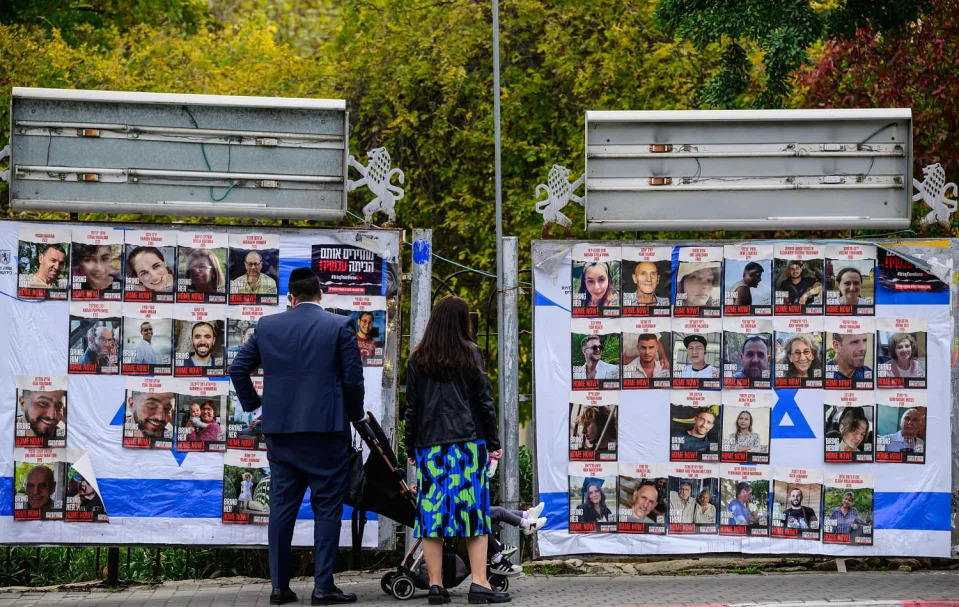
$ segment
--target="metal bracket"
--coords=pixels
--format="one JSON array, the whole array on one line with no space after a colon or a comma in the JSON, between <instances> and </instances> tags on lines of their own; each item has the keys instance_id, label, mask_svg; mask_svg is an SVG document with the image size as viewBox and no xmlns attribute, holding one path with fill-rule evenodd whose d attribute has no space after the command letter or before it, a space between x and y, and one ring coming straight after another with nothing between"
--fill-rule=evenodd
<instances>
[{"instance_id":1,"label":"metal bracket","mask_svg":"<svg viewBox=\"0 0 959 607\"><path fill-rule=\"evenodd\" d=\"M9 143L0 151L0 160L9 159L11 154L11 147ZM10 175L10 169L4 171L0 171L0 181L9 183Z\"/></svg>"}]
</instances>

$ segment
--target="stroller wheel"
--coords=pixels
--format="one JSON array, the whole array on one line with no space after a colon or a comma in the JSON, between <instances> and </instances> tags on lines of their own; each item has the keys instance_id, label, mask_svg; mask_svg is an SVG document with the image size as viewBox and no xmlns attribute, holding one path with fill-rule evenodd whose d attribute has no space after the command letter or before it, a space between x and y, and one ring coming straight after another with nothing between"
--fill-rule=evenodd
<instances>
[{"instance_id":1,"label":"stroller wheel","mask_svg":"<svg viewBox=\"0 0 959 607\"><path fill-rule=\"evenodd\" d=\"M491 587L495 590L501 592L506 592L510 586L508 577L497 575L491 575L488 579Z\"/></svg>"},{"instance_id":2,"label":"stroller wheel","mask_svg":"<svg viewBox=\"0 0 959 607\"><path fill-rule=\"evenodd\" d=\"M394 578L398 573L394 571L389 571L382 576L381 581L381 588L385 594L392 594L391 586Z\"/></svg>"},{"instance_id":3,"label":"stroller wheel","mask_svg":"<svg viewBox=\"0 0 959 607\"><path fill-rule=\"evenodd\" d=\"M408 600L415 594L415 587L413 579L403 574L395 574L391 582L391 593L397 600Z\"/></svg>"}]
</instances>

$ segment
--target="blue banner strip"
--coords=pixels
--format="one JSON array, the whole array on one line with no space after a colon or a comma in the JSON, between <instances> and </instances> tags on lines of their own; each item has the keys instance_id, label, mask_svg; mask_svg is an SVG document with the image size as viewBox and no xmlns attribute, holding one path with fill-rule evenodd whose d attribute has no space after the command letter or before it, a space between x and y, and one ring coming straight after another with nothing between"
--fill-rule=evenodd
<instances>
[{"instance_id":1,"label":"blue banner strip","mask_svg":"<svg viewBox=\"0 0 959 607\"><path fill-rule=\"evenodd\" d=\"M539 291L535 291L535 301L534 305L539 306L553 306L558 307L568 312L570 311L570 308L564 307L543 295Z\"/></svg>"}]
</instances>

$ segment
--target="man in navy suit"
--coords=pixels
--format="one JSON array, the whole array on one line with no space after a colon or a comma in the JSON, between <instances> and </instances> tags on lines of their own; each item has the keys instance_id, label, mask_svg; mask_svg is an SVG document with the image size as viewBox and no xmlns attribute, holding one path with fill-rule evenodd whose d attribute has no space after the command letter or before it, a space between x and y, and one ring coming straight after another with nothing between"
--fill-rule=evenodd
<instances>
[{"instance_id":1,"label":"man in navy suit","mask_svg":"<svg viewBox=\"0 0 959 607\"><path fill-rule=\"evenodd\" d=\"M299 600L289 587L291 572L291 545L296 516L308 485L314 517L315 581L311 605L355 602L356 594L343 592L334 585L333 575L347 479L350 441L349 424L365 419L363 369L353 319L329 313L320 306L321 292L318 278L310 268L293 269L288 284L290 310L261 318L254 334L239 351L230 367L230 377L243 410L251 412L262 405L261 428L266 437L268 460L271 468L269 538L269 556L272 586L270 605L279 605ZM257 395L249 375L260 366L264 373L263 399Z\"/></svg>"}]
</instances>

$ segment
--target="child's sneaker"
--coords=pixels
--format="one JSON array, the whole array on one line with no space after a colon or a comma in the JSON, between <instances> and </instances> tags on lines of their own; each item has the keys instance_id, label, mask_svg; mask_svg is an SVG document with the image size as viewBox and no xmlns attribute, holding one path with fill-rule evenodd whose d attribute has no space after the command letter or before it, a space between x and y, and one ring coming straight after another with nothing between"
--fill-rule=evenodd
<instances>
[{"instance_id":1,"label":"child's sneaker","mask_svg":"<svg viewBox=\"0 0 959 607\"><path fill-rule=\"evenodd\" d=\"M503 557L508 557L517 552L518 546L511 545L507 544L504 544L500 552Z\"/></svg>"},{"instance_id":2,"label":"child's sneaker","mask_svg":"<svg viewBox=\"0 0 959 607\"><path fill-rule=\"evenodd\" d=\"M540 517L535 519L529 519L529 523L528 526L522 528L523 533L526 535L531 535L535 533L545 525L548 520L544 517Z\"/></svg>"},{"instance_id":3,"label":"child's sneaker","mask_svg":"<svg viewBox=\"0 0 959 607\"><path fill-rule=\"evenodd\" d=\"M504 556L499 562L489 564L489 572L492 574L508 577L515 577L520 575L523 573L523 569L518 565L514 565Z\"/></svg>"},{"instance_id":4,"label":"child's sneaker","mask_svg":"<svg viewBox=\"0 0 959 607\"><path fill-rule=\"evenodd\" d=\"M541 502L535 506L531 508L526 511L526 517L531 520L539 518L545 507L545 503Z\"/></svg>"}]
</instances>

